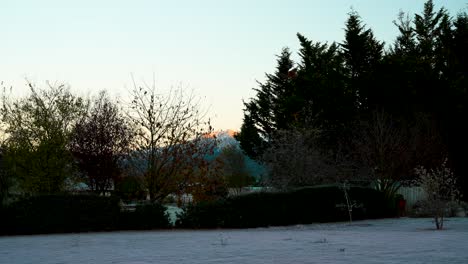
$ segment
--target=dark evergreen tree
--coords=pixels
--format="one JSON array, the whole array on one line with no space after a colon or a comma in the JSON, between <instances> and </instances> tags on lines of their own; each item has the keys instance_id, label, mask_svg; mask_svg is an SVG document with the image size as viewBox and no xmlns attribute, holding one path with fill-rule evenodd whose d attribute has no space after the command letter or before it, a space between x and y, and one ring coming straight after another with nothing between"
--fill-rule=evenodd
<instances>
[{"instance_id":1,"label":"dark evergreen tree","mask_svg":"<svg viewBox=\"0 0 468 264\"><path fill-rule=\"evenodd\" d=\"M449 55L448 45L451 41L451 23L447 12L442 8L435 13L432 1L426 1L422 14L416 14L413 19L403 13L399 14L398 21L393 23L398 27L400 34L396 39L390 51L383 61L381 69L377 75L380 85L381 99L380 104L387 112L404 117L414 116L414 113L424 113L436 116L440 113L447 101L447 88L443 74L448 72L448 63L447 59ZM395 104L396 100L400 103Z\"/></svg>"},{"instance_id":2,"label":"dark evergreen tree","mask_svg":"<svg viewBox=\"0 0 468 264\"><path fill-rule=\"evenodd\" d=\"M456 77L457 81L466 81L468 74L468 49L465 47L468 47L468 13L460 13L453 23L454 24L453 37L453 49L454 57L456 60L455 65L456 71Z\"/></svg>"},{"instance_id":3,"label":"dark evergreen tree","mask_svg":"<svg viewBox=\"0 0 468 264\"><path fill-rule=\"evenodd\" d=\"M289 49L283 49L277 61L277 69L275 73L266 75L267 79L265 83L259 83L259 88L255 89L257 93L256 97L245 103L244 118L244 123L238 137L245 152L255 159L274 138L277 131L298 126L303 127L310 125L313 118L314 125L328 131L327 144L333 141L343 130L344 124L350 120L354 113L354 104L352 94L346 88L344 63L338 47L335 43L331 44L314 43L298 33L301 47L299 53L301 60L295 69Z\"/></svg>"},{"instance_id":4,"label":"dark evergreen tree","mask_svg":"<svg viewBox=\"0 0 468 264\"><path fill-rule=\"evenodd\" d=\"M240 143L241 148L247 155L253 159L257 159L263 151L263 147L266 143L265 140L260 137L259 132L253 120L247 112L244 116L243 123L240 131L235 137Z\"/></svg>"},{"instance_id":5,"label":"dark evergreen tree","mask_svg":"<svg viewBox=\"0 0 468 264\"><path fill-rule=\"evenodd\" d=\"M376 77L378 80L378 85L376 86L378 97L378 107L385 110L388 113L399 117L412 115L413 111L416 94L415 87L418 83L414 78L415 68L417 67L418 59L416 35L413 24L413 19L406 13L400 12L397 20L393 22L400 32L388 53L384 56Z\"/></svg>"},{"instance_id":6,"label":"dark evergreen tree","mask_svg":"<svg viewBox=\"0 0 468 264\"><path fill-rule=\"evenodd\" d=\"M346 124L352 119L355 113L354 98L353 93L347 89L343 57L341 55L337 44L333 43L330 45L318 42L314 43L298 33L298 36L301 46L299 53L301 60L299 64L295 98L301 114L298 120L300 126L309 126L312 118L315 126L325 131L324 136L324 142L327 147L334 142L345 129Z\"/></svg>"},{"instance_id":7,"label":"dark evergreen tree","mask_svg":"<svg viewBox=\"0 0 468 264\"><path fill-rule=\"evenodd\" d=\"M352 11L349 16L346 22L345 35L345 40L341 45L347 73L349 79L348 83L349 89L355 97L356 106L361 109L375 108L377 102L375 102L377 81L375 74L382 59L384 44L375 38L372 30L363 25L360 17L357 12Z\"/></svg>"},{"instance_id":8,"label":"dark evergreen tree","mask_svg":"<svg viewBox=\"0 0 468 264\"><path fill-rule=\"evenodd\" d=\"M446 125L446 136L450 155L450 159L453 163L454 171L456 175L461 176L458 181L462 186L466 197L468 193L468 170L466 166L468 162L468 155L466 151L468 148L468 123L465 121L468 116L468 48L468 14L462 13L453 21L452 34L452 43L448 52L451 59L450 67L446 72L446 79L449 89L449 93L446 106L448 111L445 114L444 118Z\"/></svg>"},{"instance_id":9,"label":"dark evergreen tree","mask_svg":"<svg viewBox=\"0 0 468 264\"><path fill-rule=\"evenodd\" d=\"M294 111L290 107L295 104L290 101L287 95L292 93L294 80L293 71L294 64L291 58L291 54L288 48L284 48L279 56L277 56L277 65L275 74L266 74L266 80L264 83L258 82L259 88L254 89L257 93L256 97L251 99L249 102L244 102L245 107L244 122L240 133L238 137L242 147L250 157L254 158L260 155L264 146L273 136L274 132L279 129L286 128L290 125Z\"/></svg>"},{"instance_id":10,"label":"dark evergreen tree","mask_svg":"<svg viewBox=\"0 0 468 264\"><path fill-rule=\"evenodd\" d=\"M390 54L398 56L408 56L411 54L415 54L416 48L415 33L412 24L413 22L409 15L401 11L398 16L398 21L393 21L394 25L398 28L400 35L397 36L394 42L393 47L390 48Z\"/></svg>"},{"instance_id":11,"label":"dark evergreen tree","mask_svg":"<svg viewBox=\"0 0 468 264\"><path fill-rule=\"evenodd\" d=\"M441 21L442 23L447 14L443 8L436 12L434 10L434 5L432 0L428 0L424 5L424 9L422 14L416 14L414 21L414 29L416 38L418 43L417 50L421 60L426 60L433 61L436 54L436 44L439 38L442 28Z\"/></svg>"}]
</instances>

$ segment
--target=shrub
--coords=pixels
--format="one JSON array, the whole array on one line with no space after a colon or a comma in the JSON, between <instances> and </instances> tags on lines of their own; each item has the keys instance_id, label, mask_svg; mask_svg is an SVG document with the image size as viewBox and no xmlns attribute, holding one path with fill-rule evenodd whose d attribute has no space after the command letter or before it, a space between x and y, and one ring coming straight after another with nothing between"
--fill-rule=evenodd
<instances>
[{"instance_id":1,"label":"shrub","mask_svg":"<svg viewBox=\"0 0 468 264\"><path fill-rule=\"evenodd\" d=\"M415 183L423 188L427 195L425 202L421 203L424 211L434 218L437 229L443 229L444 222L444 218L448 211L453 205L458 203L461 196L460 192L457 187L457 181L452 171L446 166L447 160L445 160L442 165L434 169L429 170L421 166L415 169L418 178Z\"/></svg>"},{"instance_id":2,"label":"shrub","mask_svg":"<svg viewBox=\"0 0 468 264\"><path fill-rule=\"evenodd\" d=\"M226 199L219 199L221 200L205 201L195 204L191 204L185 208L183 213L177 215L176 225L177 227L192 228L213 228L226 226L224 222L228 216L227 212L228 208Z\"/></svg>"}]
</instances>

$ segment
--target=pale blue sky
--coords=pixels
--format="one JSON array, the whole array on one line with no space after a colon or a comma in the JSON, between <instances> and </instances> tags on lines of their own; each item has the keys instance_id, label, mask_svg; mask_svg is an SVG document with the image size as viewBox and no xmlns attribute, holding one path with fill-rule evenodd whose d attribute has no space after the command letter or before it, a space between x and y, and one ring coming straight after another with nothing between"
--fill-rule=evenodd
<instances>
[{"instance_id":1,"label":"pale blue sky","mask_svg":"<svg viewBox=\"0 0 468 264\"><path fill-rule=\"evenodd\" d=\"M197 94L205 98L203 107L208 107L215 129L239 129L242 121L242 99L247 99L254 95L252 88L256 86L256 80L264 81L264 72L273 72L275 65L275 55L286 45L296 52L298 45L296 37L297 31L315 41L342 41L344 24L351 6L360 14L365 23L373 29L378 39L391 43L398 32L392 23L400 10L413 13L421 11L425 0L290 0L286 1L264 0L238 0L234 1L210 0L186 1L132 0L78 0L74 1L58 0L0 0L0 81L13 86L15 93L22 94L26 90L25 77L41 85L47 80L69 83L75 91L90 92L105 89L124 99L131 84L131 72L137 81L144 80L151 83L153 72L156 77L156 84L160 89L181 85L187 89L194 89ZM460 10L466 11L468 0L434 0L437 8L444 6L455 16Z\"/></svg>"}]
</instances>

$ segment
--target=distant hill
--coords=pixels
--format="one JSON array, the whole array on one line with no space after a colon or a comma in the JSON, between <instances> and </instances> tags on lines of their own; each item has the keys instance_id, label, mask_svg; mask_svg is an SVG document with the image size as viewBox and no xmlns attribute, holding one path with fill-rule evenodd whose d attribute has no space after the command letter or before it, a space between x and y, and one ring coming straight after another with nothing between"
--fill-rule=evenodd
<instances>
[{"instance_id":1,"label":"distant hill","mask_svg":"<svg viewBox=\"0 0 468 264\"><path fill-rule=\"evenodd\" d=\"M217 131L209 134L206 138L215 138L219 141L216 150L215 148L214 154L211 158L215 158L219 156L223 149L228 146L234 146L241 151L240 144L235 138L237 132L233 130L225 130L221 131ZM245 165L250 174L257 179L259 179L263 173L264 175L265 170L264 166L253 160L251 158L244 154L245 158Z\"/></svg>"},{"instance_id":2,"label":"distant hill","mask_svg":"<svg viewBox=\"0 0 468 264\"><path fill-rule=\"evenodd\" d=\"M236 132L233 130L225 130L223 131L219 131L213 132L204 136L207 141L216 139L218 144L214 150L213 154L205 157L206 160L214 160L222 153L223 149L229 146L233 146L240 151L242 151L240 147L240 143L235 138ZM245 157L245 165L247 169L251 176L255 177L256 179L260 179L261 175L265 172L265 168L260 164L249 157L247 155L243 154ZM143 160L137 161L133 160L134 164L143 168L145 167L145 161ZM124 159L123 163L127 163L129 161Z\"/></svg>"}]
</instances>

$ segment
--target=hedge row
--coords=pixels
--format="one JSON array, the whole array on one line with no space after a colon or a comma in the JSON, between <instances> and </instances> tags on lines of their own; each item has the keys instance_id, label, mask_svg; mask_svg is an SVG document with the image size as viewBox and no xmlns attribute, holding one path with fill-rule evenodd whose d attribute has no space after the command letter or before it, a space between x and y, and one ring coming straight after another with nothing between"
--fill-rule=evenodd
<instances>
[{"instance_id":1,"label":"hedge row","mask_svg":"<svg viewBox=\"0 0 468 264\"><path fill-rule=\"evenodd\" d=\"M0 208L0 235L51 233L123 230L140 230L166 228L170 226L168 216L165 212L165 207L159 204L145 204L137 206L134 212L121 211L118 198L87 195L45 195L27 198L11 204L4 208ZM318 222L348 221L348 214L343 191L337 187L316 187L300 189L295 191L273 193L269 192L249 194L216 201L195 204L186 208L179 216L175 226L185 228L244 228L301 224L306 224ZM348 191L350 199L358 205L352 212L354 220L396 216L395 202L387 200L384 194L373 189L354 187Z\"/></svg>"},{"instance_id":2,"label":"hedge row","mask_svg":"<svg viewBox=\"0 0 468 264\"><path fill-rule=\"evenodd\" d=\"M115 197L106 197L90 195L45 195L41 196L35 196L18 201L0 209L1 218L0 235L27 234L50 233L78 232L103 231L133 229L144 229L165 228L169 226L169 222L168 217L165 213L165 207L158 204L151 204L138 206L134 212L121 212L119 204L119 199Z\"/></svg>"},{"instance_id":3,"label":"hedge row","mask_svg":"<svg viewBox=\"0 0 468 264\"><path fill-rule=\"evenodd\" d=\"M317 222L326 222L345 221L349 220L348 210L345 204L344 192L338 187L331 186L327 187L318 187L306 188L289 192L267 193L269 192L251 194L205 203L201 203L187 207L183 214L179 215L177 226L187 228L243 228L305 224ZM357 207L353 208L352 214L354 220L390 217L396 216L395 202L387 199L383 193L370 188L352 187L348 192L351 200L356 203Z\"/></svg>"}]
</instances>

